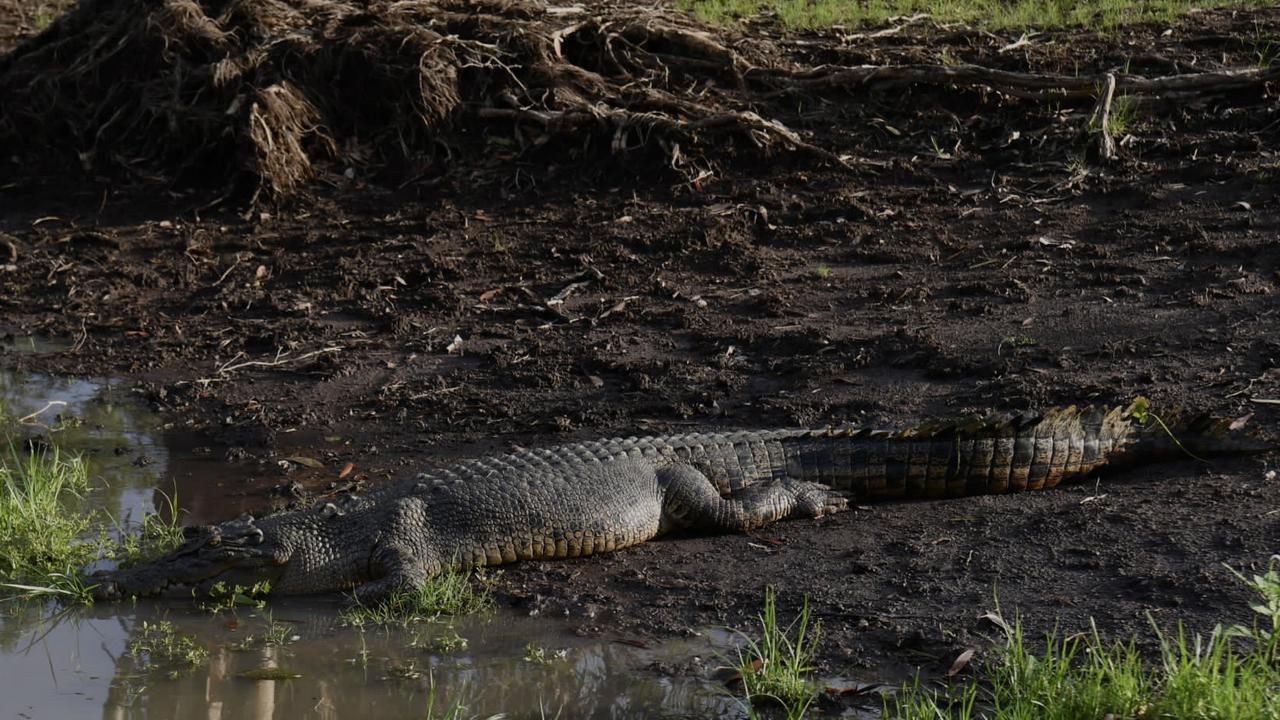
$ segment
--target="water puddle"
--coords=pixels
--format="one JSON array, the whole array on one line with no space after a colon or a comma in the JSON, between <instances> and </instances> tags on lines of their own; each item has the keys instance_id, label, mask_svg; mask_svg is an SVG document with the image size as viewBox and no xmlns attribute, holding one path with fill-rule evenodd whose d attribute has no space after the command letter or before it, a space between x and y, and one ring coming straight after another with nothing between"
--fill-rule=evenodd
<instances>
[{"instance_id":1,"label":"water puddle","mask_svg":"<svg viewBox=\"0 0 1280 720\"><path fill-rule=\"evenodd\" d=\"M67 611L51 619L49 609L0 610L0 707L9 718L256 718L425 717L428 698L434 698L434 717L444 717L455 702L466 706L465 718L505 713L508 718L744 717L741 706L710 673L733 644L727 632L708 632L704 637L644 647L621 638L583 639L555 620L496 612L488 616L388 630L341 626L338 601L286 599L271 604L269 620L263 611L212 614L187 601L120 603ZM126 385L100 380L57 378L0 371L0 412L21 420L16 436L35 442L51 439L62 449L83 454L96 481L85 502L124 521L164 507L166 497L176 492L182 507L193 514L183 522L212 522L237 514L233 489L242 488L259 465L227 462L222 451L143 407ZM164 663L151 667L129 652L145 625L163 621L207 650L208 658L188 670ZM289 678L265 678L271 668ZM264 636L273 636L280 644L264 644ZM666 674L650 667L677 668Z\"/></svg>"},{"instance_id":2,"label":"water puddle","mask_svg":"<svg viewBox=\"0 0 1280 720\"><path fill-rule=\"evenodd\" d=\"M0 693L6 709L24 718L264 718L425 717L429 697L439 718L458 702L466 707L463 717L486 717L503 712L510 718L742 717L740 704L712 681L693 677L672 678L644 669L656 663L682 665L701 657L714 666L716 650L727 638L680 641L649 649L603 640L582 640L554 621L498 615L419 624L410 628L358 630L338 624L338 605L294 600L273 605L270 623L262 614L212 615L189 608L146 603L127 607L102 607L39 625L6 626L0 637ZM193 636L210 654L197 666L163 663L149 668L144 656L131 655L130 644L144 623L168 622L181 634ZM282 644L263 643L274 627Z\"/></svg>"}]
</instances>

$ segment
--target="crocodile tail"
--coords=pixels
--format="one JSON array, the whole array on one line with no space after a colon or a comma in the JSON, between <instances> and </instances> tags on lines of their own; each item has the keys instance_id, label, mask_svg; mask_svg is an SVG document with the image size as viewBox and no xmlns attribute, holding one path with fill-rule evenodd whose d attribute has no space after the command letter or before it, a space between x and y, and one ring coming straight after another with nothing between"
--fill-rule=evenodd
<instances>
[{"instance_id":1,"label":"crocodile tail","mask_svg":"<svg viewBox=\"0 0 1280 720\"><path fill-rule=\"evenodd\" d=\"M1139 452L1155 456L1175 458L1179 456L1202 460L1215 457L1259 454L1276 451L1277 446L1242 431L1252 415L1233 420L1216 417L1206 413L1193 414L1177 409L1158 415L1146 408L1144 399L1140 398L1130 405L1130 417L1142 428L1142 439L1139 445ZM1139 410L1134 414L1133 409L1136 404Z\"/></svg>"},{"instance_id":2,"label":"crocodile tail","mask_svg":"<svg viewBox=\"0 0 1280 720\"><path fill-rule=\"evenodd\" d=\"M958 473L964 481L964 495L1042 489L1085 478L1105 468L1125 467L1151 462L1265 452L1273 448L1238 432L1237 423L1208 416L1169 412L1167 417L1152 413L1145 398L1139 398L1129 405L1109 408L1079 407L1053 408L1043 412L988 419L975 431L960 427L957 432Z\"/></svg>"},{"instance_id":3,"label":"crocodile tail","mask_svg":"<svg viewBox=\"0 0 1280 720\"><path fill-rule=\"evenodd\" d=\"M986 416L952 424L927 424L901 431L878 431L855 428L815 431L789 442L786 469L791 476L829 484L858 498L951 497L1045 489L1093 475L1103 469L1169 460L1264 452L1272 448L1238 432L1240 423L1172 412L1160 417L1150 411L1144 398L1130 405L1107 408L1066 406L1041 411Z\"/></svg>"}]
</instances>

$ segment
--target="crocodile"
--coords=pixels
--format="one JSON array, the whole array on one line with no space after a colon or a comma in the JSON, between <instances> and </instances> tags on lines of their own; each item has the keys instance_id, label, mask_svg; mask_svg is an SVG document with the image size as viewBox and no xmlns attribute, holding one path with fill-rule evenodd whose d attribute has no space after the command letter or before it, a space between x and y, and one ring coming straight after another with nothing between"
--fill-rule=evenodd
<instances>
[{"instance_id":1,"label":"crocodile","mask_svg":"<svg viewBox=\"0 0 1280 720\"><path fill-rule=\"evenodd\" d=\"M250 516L192 530L184 544L167 556L143 565L96 574L94 592L100 599L155 594L178 587L206 590L215 582L247 587L266 580L274 594L302 594L352 590L359 601L376 601L396 591L418 587L446 568L470 568L534 559L572 558L620 550L677 529L708 532L746 532L786 518L817 518L847 509L850 501L896 498L942 498L1043 489L1094 475L1103 469L1179 458L1269 451L1225 421L1206 417L1161 420L1139 402L1112 408L1066 407L892 431L855 428L738 431L608 439L473 459L420 474L363 495L255 519Z\"/></svg>"}]
</instances>

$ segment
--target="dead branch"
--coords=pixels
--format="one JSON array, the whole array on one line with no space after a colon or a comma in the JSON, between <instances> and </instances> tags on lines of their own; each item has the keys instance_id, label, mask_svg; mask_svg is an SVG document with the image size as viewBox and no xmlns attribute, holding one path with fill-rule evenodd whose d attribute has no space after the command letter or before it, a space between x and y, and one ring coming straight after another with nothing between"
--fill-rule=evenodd
<instances>
[{"instance_id":1,"label":"dead branch","mask_svg":"<svg viewBox=\"0 0 1280 720\"><path fill-rule=\"evenodd\" d=\"M320 355L339 352L343 349L339 347L327 347L297 356L292 357L286 352L279 352L273 360L254 360L235 363L234 359L219 367L216 372L219 376L226 375L232 372L249 367L277 367L285 365L298 363Z\"/></svg>"},{"instance_id":2,"label":"dead branch","mask_svg":"<svg viewBox=\"0 0 1280 720\"><path fill-rule=\"evenodd\" d=\"M7 264L16 264L19 258L18 245L16 239L5 233L0 233L0 245L7 249Z\"/></svg>"},{"instance_id":3,"label":"dead branch","mask_svg":"<svg viewBox=\"0 0 1280 720\"><path fill-rule=\"evenodd\" d=\"M1099 152L1100 159L1106 162L1116 159L1116 143L1111 132L1111 109L1117 83L1115 75L1108 72L1091 120L1091 124L1098 134Z\"/></svg>"},{"instance_id":4,"label":"dead branch","mask_svg":"<svg viewBox=\"0 0 1280 720\"><path fill-rule=\"evenodd\" d=\"M981 86L1014 96L1040 98L1093 98L1106 81L1106 76L1072 76L1037 73L1021 73L973 65L921 65L894 66L824 66L796 73L771 70L758 70L753 76L765 82L775 82L779 87L764 97L802 93L820 93L838 89L850 90L890 84L917 84L956 88ZM1131 75L1116 76L1116 92L1126 95L1142 95L1158 97L1173 97L1185 94L1223 93L1252 88L1280 78L1280 63L1267 67L1148 78Z\"/></svg>"}]
</instances>

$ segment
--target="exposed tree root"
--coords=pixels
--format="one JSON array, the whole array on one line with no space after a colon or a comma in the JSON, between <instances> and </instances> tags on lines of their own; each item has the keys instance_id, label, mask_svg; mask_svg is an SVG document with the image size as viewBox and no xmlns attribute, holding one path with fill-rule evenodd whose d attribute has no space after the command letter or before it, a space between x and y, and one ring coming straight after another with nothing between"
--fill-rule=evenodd
<instances>
[{"instance_id":1,"label":"exposed tree root","mask_svg":"<svg viewBox=\"0 0 1280 720\"><path fill-rule=\"evenodd\" d=\"M580 7L548 7L531 0L407 0L366 4L347 0L87 0L47 30L0 60L0 142L17 150L71 148L86 169L115 168L176 183L225 183L241 179L271 196L288 196L314 177L321 162L340 171L419 173L439 160L500 142L520 150L552 146L576 153L660 148L669 164L684 171L739 151L794 150L847 166L853 164L770 116L769 108L781 96L839 94L885 84L921 84L951 88L987 87L1014 98L1093 100L1105 78L1022 73L972 66L917 65L801 68L775 58L768 46L724 31L709 32L682 16L646 9L604 9L588 16ZM1157 78L1115 75L1115 94L1171 99L1257 87L1280 76L1280 66Z\"/></svg>"}]
</instances>

